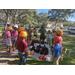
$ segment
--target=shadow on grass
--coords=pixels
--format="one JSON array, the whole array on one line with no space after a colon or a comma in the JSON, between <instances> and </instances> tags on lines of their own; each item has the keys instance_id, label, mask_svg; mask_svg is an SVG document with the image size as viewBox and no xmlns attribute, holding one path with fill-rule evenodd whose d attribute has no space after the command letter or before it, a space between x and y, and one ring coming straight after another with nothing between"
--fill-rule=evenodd
<instances>
[{"instance_id":1,"label":"shadow on grass","mask_svg":"<svg viewBox=\"0 0 75 75\"><path fill-rule=\"evenodd\" d=\"M8 64L11 65L18 65L19 60L16 60L12 61L8 61Z\"/></svg>"},{"instance_id":2,"label":"shadow on grass","mask_svg":"<svg viewBox=\"0 0 75 75\"><path fill-rule=\"evenodd\" d=\"M26 65L52 65L52 63L47 61L36 59L31 58L27 58L27 62ZM16 60L12 61L8 61L9 66L10 65L14 65L12 64L18 65L19 59L19 58Z\"/></svg>"}]
</instances>

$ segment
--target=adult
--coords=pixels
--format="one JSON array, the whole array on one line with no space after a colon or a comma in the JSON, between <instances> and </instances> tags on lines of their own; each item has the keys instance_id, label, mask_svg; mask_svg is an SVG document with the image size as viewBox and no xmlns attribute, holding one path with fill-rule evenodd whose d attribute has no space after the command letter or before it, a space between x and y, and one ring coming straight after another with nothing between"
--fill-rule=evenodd
<instances>
[{"instance_id":1,"label":"adult","mask_svg":"<svg viewBox=\"0 0 75 75\"><path fill-rule=\"evenodd\" d=\"M45 35L46 31L44 27L45 26L41 26L41 29L38 31L41 33L40 36L40 43L41 45L41 41L42 39L45 45Z\"/></svg>"},{"instance_id":2,"label":"adult","mask_svg":"<svg viewBox=\"0 0 75 75\"><path fill-rule=\"evenodd\" d=\"M27 41L28 39L28 45L30 45L31 37L32 29L31 31L31 26L29 24L29 28L27 32L28 32Z\"/></svg>"}]
</instances>

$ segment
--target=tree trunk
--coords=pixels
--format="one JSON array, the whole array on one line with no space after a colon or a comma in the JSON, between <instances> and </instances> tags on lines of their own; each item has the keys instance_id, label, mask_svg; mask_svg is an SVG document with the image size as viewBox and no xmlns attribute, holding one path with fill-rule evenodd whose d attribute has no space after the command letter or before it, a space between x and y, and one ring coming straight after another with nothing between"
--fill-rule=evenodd
<instances>
[{"instance_id":1,"label":"tree trunk","mask_svg":"<svg viewBox=\"0 0 75 75\"><path fill-rule=\"evenodd\" d=\"M9 9L7 9L6 20L5 29L6 31L7 25L9 22Z\"/></svg>"},{"instance_id":2,"label":"tree trunk","mask_svg":"<svg viewBox=\"0 0 75 75\"><path fill-rule=\"evenodd\" d=\"M55 26L55 30L57 26L57 21L56 19Z\"/></svg>"}]
</instances>

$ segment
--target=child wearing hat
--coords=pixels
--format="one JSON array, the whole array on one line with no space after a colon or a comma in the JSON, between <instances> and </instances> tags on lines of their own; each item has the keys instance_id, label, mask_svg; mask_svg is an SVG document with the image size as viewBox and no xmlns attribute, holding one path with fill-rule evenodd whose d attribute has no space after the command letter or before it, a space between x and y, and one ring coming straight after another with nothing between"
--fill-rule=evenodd
<instances>
[{"instance_id":1,"label":"child wearing hat","mask_svg":"<svg viewBox=\"0 0 75 75\"><path fill-rule=\"evenodd\" d=\"M53 49L53 54L51 60L51 62L52 60L54 65L59 65L59 60L61 55L62 58L61 51L62 47L61 46L59 43L60 42L60 38L61 37L58 36L54 37L54 39L55 45Z\"/></svg>"},{"instance_id":2,"label":"child wearing hat","mask_svg":"<svg viewBox=\"0 0 75 75\"><path fill-rule=\"evenodd\" d=\"M6 40L7 52L8 54L12 54L11 50L12 44L11 39L11 35L12 27L8 27L7 31L4 32L4 33L6 36Z\"/></svg>"},{"instance_id":3,"label":"child wearing hat","mask_svg":"<svg viewBox=\"0 0 75 75\"><path fill-rule=\"evenodd\" d=\"M27 32L23 31L21 31L20 34L21 40L17 42L17 48L19 52L18 55L19 53L19 65L22 65L20 64L25 65L26 65L27 56L28 52L27 50L28 44L26 41L27 37Z\"/></svg>"}]
</instances>

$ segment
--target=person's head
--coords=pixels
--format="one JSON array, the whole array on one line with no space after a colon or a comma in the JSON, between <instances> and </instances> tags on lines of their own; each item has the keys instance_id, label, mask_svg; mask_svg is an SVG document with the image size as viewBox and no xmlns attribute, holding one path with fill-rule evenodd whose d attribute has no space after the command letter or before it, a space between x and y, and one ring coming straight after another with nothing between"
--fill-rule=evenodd
<instances>
[{"instance_id":1,"label":"person's head","mask_svg":"<svg viewBox=\"0 0 75 75\"><path fill-rule=\"evenodd\" d=\"M18 24L14 25L14 30L18 30L18 25L16 25Z\"/></svg>"},{"instance_id":2,"label":"person's head","mask_svg":"<svg viewBox=\"0 0 75 75\"><path fill-rule=\"evenodd\" d=\"M10 25L11 24L7 24L8 28Z\"/></svg>"},{"instance_id":3,"label":"person's head","mask_svg":"<svg viewBox=\"0 0 75 75\"><path fill-rule=\"evenodd\" d=\"M21 31L20 34L20 38L21 36L22 40L27 40L27 32L25 31Z\"/></svg>"},{"instance_id":4,"label":"person's head","mask_svg":"<svg viewBox=\"0 0 75 75\"><path fill-rule=\"evenodd\" d=\"M61 40L59 36L58 36L54 37L55 46L56 45L58 45L60 41Z\"/></svg>"},{"instance_id":5,"label":"person's head","mask_svg":"<svg viewBox=\"0 0 75 75\"><path fill-rule=\"evenodd\" d=\"M59 36L63 35L63 31L62 30L58 30L56 33L57 33L57 36Z\"/></svg>"},{"instance_id":6,"label":"person's head","mask_svg":"<svg viewBox=\"0 0 75 75\"><path fill-rule=\"evenodd\" d=\"M50 33L50 30L48 30L48 33Z\"/></svg>"},{"instance_id":7,"label":"person's head","mask_svg":"<svg viewBox=\"0 0 75 75\"><path fill-rule=\"evenodd\" d=\"M8 29L7 30L11 32L13 29L12 27L8 27Z\"/></svg>"},{"instance_id":8,"label":"person's head","mask_svg":"<svg viewBox=\"0 0 75 75\"><path fill-rule=\"evenodd\" d=\"M22 28L18 28L18 33L19 35L22 30L23 32L23 29Z\"/></svg>"}]
</instances>

